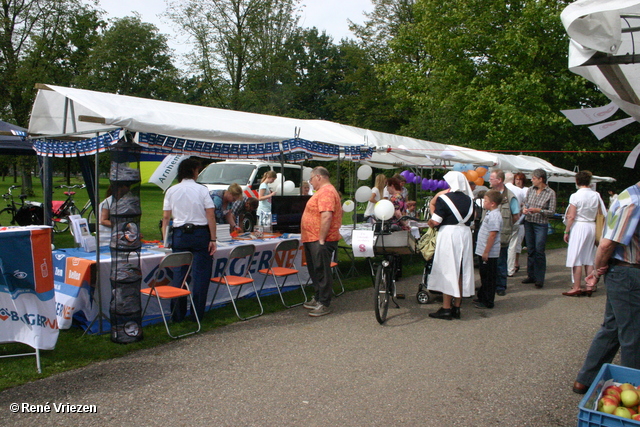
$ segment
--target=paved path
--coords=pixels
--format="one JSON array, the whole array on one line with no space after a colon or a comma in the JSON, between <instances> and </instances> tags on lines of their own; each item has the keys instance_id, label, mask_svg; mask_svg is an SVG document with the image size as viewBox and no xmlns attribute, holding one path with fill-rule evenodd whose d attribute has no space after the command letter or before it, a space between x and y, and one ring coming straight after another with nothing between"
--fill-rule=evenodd
<instances>
[{"instance_id":1,"label":"paved path","mask_svg":"<svg viewBox=\"0 0 640 427\"><path fill-rule=\"evenodd\" d=\"M333 315L311 319L301 307L235 324L165 345L55 376L0 393L0 417L4 426L40 425L45 426L73 425L78 426L128 425L161 426L204 425L227 426L376 426L398 425L415 426L576 426L579 398L569 389L602 317L605 295L602 289L589 298L568 298L560 294L569 288L569 269L564 267L565 250L548 251L549 271L544 290L521 284L523 272L510 280L508 295L498 298L494 310L473 309L470 300L464 301L461 320L446 321L427 318L427 313L438 308L439 304L419 305L414 298L418 281L416 277L401 280L399 290L407 293L407 300L400 300L401 309L392 309L386 325L378 325L373 314L371 289L347 293L335 300ZM48 413L13 414L8 410L11 402L97 405L96 414L70 414Z\"/></svg>"}]
</instances>

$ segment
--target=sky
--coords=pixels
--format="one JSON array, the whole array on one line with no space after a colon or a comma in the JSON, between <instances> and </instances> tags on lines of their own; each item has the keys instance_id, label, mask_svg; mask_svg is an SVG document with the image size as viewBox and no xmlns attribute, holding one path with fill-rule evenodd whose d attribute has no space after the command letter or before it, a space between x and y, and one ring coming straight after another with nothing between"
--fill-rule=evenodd
<instances>
[{"instance_id":1,"label":"sky","mask_svg":"<svg viewBox=\"0 0 640 427\"><path fill-rule=\"evenodd\" d=\"M349 31L347 18L360 25L365 19L363 12L369 12L373 10L372 0L301 0L303 6L299 25L303 27L317 27L320 31L326 30L327 34L333 37L334 43L338 43L342 38L353 38L353 34ZM131 16L134 11L140 13L143 21L153 23L159 28L160 32L169 36L169 46L174 49L178 54L187 52L189 48L185 46L185 41L178 38L174 32L172 25L165 19L158 16L166 10L166 0L100 0L99 7L107 12L108 17L118 17ZM89 0L84 1L89 4Z\"/></svg>"}]
</instances>

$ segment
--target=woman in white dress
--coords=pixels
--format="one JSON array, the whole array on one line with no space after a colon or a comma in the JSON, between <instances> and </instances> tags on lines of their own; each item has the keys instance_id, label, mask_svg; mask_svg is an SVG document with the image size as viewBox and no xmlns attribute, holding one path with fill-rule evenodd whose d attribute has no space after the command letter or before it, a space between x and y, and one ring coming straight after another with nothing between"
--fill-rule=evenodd
<instances>
[{"instance_id":1,"label":"woman in white dress","mask_svg":"<svg viewBox=\"0 0 640 427\"><path fill-rule=\"evenodd\" d=\"M475 294L474 283L473 248L470 225L473 220L474 208L472 198L472 191L466 178L462 173L455 171L450 171L444 177L450 188L436 195L437 200L432 204L434 210L428 223L430 227L439 227L432 269L427 286L429 290L443 292L443 306L437 311L428 315L433 318L449 320L460 317L460 307L462 298L471 296Z\"/></svg>"},{"instance_id":2,"label":"woman in white dress","mask_svg":"<svg viewBox=\"0 0 640 427\"><path fill-rule=\"evenodd\" d=\"M372 189L372 193L367 205L364 215L365 220L370 223L375 222L374 212L375 204L380 201L384 192L386 184L387 179L384 174L377 174L375 181L375 185Z\"/></svg>"},{"instance_id":3,"label":"woman in white dress","mask_svg":"<svg viewBox=\"0 0 640 427\"><path fill-rule=\"evenodd\" d=\"M581 289L583 268L587 277L593 270L596 250L595 241L595 222L596 216L599 211L606 216L606 208L598 193L589 187L592 176L591 172L585 170L577 173L575 178L578 191L570 196L568 209L565 215L565 221L564 241L568 243L566 266L572 269L573 286L570 291L562 293L566 296L580 296L584 294L590 296L595 289L587 286L585 290Z\"/></svg>"}]
</instances>

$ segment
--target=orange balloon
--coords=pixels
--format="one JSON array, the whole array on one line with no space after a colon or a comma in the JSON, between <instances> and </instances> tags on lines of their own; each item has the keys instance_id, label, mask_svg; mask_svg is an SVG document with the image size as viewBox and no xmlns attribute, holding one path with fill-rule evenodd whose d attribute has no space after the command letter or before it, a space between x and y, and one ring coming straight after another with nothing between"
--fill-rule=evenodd
<instances>
[{"instance_id":1,"label":"orange balloon","mask_svg":"<svg viewBox=\"0 0 640 427\"><path fill-rule=\"evenodd\" d=\"M477 169L476 167L476 172L477 172L479 176L483 177L486 174L487 170L486 168L482 167L478 167Z\"/></svg>"},{"instance_id":2,"label":"orange balloon","mask_svg":"<svg viewBox=\"0 0 640 427\"><path fill-rule=\"evenodd\" d=\"M475 181L479 176L477 172L473 170L469 170L468 172L467 170L467 177L469 181Z\"/></svg>"},{"instance_id":3,"label":"orange balloon","mask_svg":"<svg viewBox=\"0 0 640 427\"><path fill-rule=\"evenodd\" d=\"M478 178L474 181L476 185L479 185L477 186L483 185L484 181L485 180L481 177Z\"/></svg>"}]
</instances>

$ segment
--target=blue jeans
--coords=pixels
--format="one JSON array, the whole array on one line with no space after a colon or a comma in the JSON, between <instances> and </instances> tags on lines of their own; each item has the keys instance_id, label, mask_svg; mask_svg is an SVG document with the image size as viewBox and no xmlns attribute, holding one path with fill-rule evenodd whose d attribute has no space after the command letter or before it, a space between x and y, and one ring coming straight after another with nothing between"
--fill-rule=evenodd
<instances>
[{"instance_id":1,"label":"blue jeans","mask_svg":"<svg viewBox=\"0 0 640 427\"><path fill-rule=\"evenodd\" d=\"M507 288L508 250L508 246L500 247L500 253L497 259L496 280L496 291L505 291Z\"/></svg>"},{"instance_id":2,"label":"blue jeans","mask_svg":"<svg viewBox=\"0 0 640 427\"><path fill-rule=\"evenodd\" d=\"M534 280L536 284L544 284L546 269L546 258L545 249L548 232L548 224L543 224L533 223L525 221L525 235L528 255L527 266L527 271L528 277Z\"/></svg>"},{"instance_id":3,"label":"blue jeans","mask_svg":"<svg viewBox=\"0 0 640 427\"><path fill-rule=\"evenodd\" d=\"M603 363L611 363L619 348L621 357L621 365L629 368L640 369L640 269L612 265L604 277L605 286L607 297L603 323L593 339L584 363L577 377L577 381L588 386L594 381Z\"/></svg>"},{"instance_id":4,"label":"blue jeans","mask_svg":"<svg viewBox=\"0 0 640 427\"><path fill-rule=\"evenodd\" d=\"M189 284L194 301L194 307L199 319L203 318L206 307L207 296L212 272L212 263L213 259L208 250L210 238L210 234L208 229L204 228L202 229L196 229L190 234L185 233L180 229L173 229L172 252L179 252L187 251L193 254L191 277ZM175 321L180 321L184 319L187 309L187 298L179 298L178 305L175 309L173 319ZM176 279L182 279L187 271L185 267ZM178 286L180 282L175 280L174 285ZM172 301L172 310L174 309L173 300Z\"/></svg>"}]
</instances>

